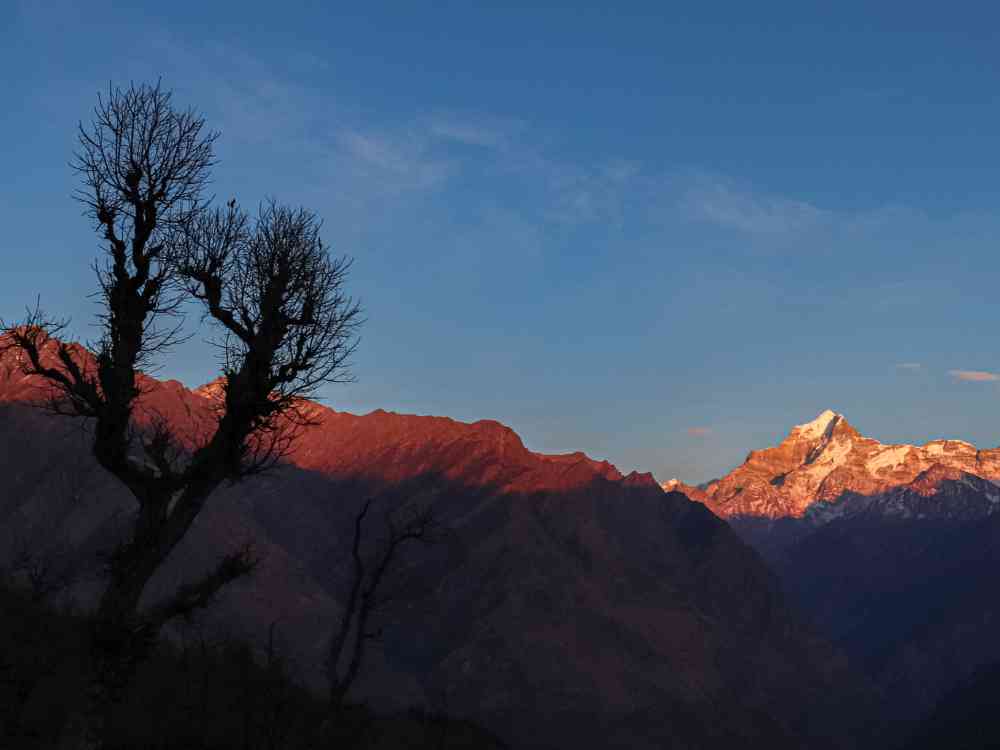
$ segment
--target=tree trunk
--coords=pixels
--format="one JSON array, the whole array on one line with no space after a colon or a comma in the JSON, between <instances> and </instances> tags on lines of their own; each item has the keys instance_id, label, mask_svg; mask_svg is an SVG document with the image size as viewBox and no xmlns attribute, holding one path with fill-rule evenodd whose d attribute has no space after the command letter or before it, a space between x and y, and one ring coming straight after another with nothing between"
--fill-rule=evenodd
<instances>
[{"instance_id":1,"label":"tree trunk","mask_svg":"<svg viewBox=\"0 0 1000 750\"><path fill-rule=\"evenodd\" d=\"M116 709L123 701L140 665L154 645L159 630L137 615L139 597L151 575L138 583L134 578L126 584L113 575L104 594L91 626L90 640L91 653L90 676L82 712L70 722L67 733L72 739L68 746L76 750L103 750L109 746L112 723Z\"/></svg>"}]
</instances>

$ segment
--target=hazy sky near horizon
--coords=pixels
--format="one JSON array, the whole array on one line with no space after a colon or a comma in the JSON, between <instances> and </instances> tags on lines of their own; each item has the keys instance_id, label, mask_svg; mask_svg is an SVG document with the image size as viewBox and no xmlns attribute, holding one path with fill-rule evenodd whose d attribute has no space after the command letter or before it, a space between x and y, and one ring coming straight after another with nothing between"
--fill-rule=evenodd
<instances>
[{"instance_id":1,"label":"hazy sky near horizon","mask_svg":"<svg viewBox=\"0 0 1000 750\"><path fill-rule=\"evenodd\" d=\"M364 413L375 408L506 422L536 451L581 450L619 465L695 482L719 475L827 407L842 413L864 433L887 442L959 437L989 447L1000 440L1000 54L995 39L1000 7L983 3L838 3L821 12L811 3L702 3L679 11L661 3L564 4L240 2L90 3L0 0L2 181L0 185L0 317L15 318L39 295L50 313L72 316L78 336L89 334L96 235L70 197L76 181L69 167L77 120L88 119L100 89L161 77L179 105L196 107L221 134L212 191L253 206L267 196L316 210L333 250L356 258L350 289L364 302L368 318L354 368L358 383L328 389L325 402L335 409ZM216 376L210 352L196 339L163 365L161 374L195 386Z\"/></svg>"}]
</instances>

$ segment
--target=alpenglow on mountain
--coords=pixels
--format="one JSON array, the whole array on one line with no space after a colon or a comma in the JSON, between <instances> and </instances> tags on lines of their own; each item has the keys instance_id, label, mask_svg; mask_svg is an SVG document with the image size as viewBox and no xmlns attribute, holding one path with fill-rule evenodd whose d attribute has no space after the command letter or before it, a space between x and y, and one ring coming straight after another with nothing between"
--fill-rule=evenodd
<instances>
[{"instance_id":1,"label":"alpenglow on mountain","mask_svg":"<svg viewBox=\"0 0 1000 750\"><path fill-rule=\"evenodd\" d=\"M1000 510L1000 448L980 450L966 441L949 439L934 440L922 445L886 444L861 435L841 414L827 409L810 422L795 426L778 446L750 452L744 463L722 478L699 489L673 479L661 485L668 491L679 491L701 502L722 518L806 518L819 522L860 510L907 517L942 515L952 518L982 518Z\"/></svg>"},{"instance_id":2,"label":"alpenglow on mountain","mask_svg":"<svg viewBox=\"0 0 1000 750\"><path fill-rule=\"evenodd\" d=\"M673 481L663 485L702 502L721 517L767 561L797 609L860 668L882 696L879 713L898 736L923 730L905 728L928 714L953 691L960 691L981 671L1000 663L1000 641L995 637L1000 611L996 596L1000 563L1000 449L980 450L963 440L933 440L922 445L886 444L859 434L841 414L827 410L811 421L794 427L779 445L750 453L744 463L725 476L700 488ZM871 746L907 747L901 740Z\"/></svg>"},{"instance_id":3,"label":"alpenglow on mountain","mask_svg":"<svg viewBox=\"0 0 1000 750\"><path fill-rule=\"evenodd\" d=\"M475 721L517 748L588 747L598 737L602 748L731 748L747 742L776 750L859 748L873 716L869 686L788 606L772 572L726 523L679 493L663 493L651 474L622 474L613 466L578 453L545 456L528 450L514 430L493 420L463 423L448 418L377 412L355 416L310 402L302 405L315 425L301 434L281 471L224 489L210 503L150 588L153 602L178 581L194 580L217 563L220 554L250 543L262 559L253 577L230 587L206 614L207 621L248 639L264 639L276 621L301 680L320 685L328 638L349 592L352 535L360 506L371 498L379 514L414 500L432 509L444 533L439 544L407 552L389 605L352 698L384 711L416 707ZM44 395L35 379L23 375L13 350L0 354L0 540L17 535L39 549L65 549L76 570L96 571L100 553L121 542L122 519L136 511L125 492L94 462L80 425L53 418L28 404ZM136 428L152 415L165 419L182 445L203 435L217 417L218 382L196 389L142 375ZM92 354L76 346L82 367L93 368Z\"/></svg>"}]
</instances>

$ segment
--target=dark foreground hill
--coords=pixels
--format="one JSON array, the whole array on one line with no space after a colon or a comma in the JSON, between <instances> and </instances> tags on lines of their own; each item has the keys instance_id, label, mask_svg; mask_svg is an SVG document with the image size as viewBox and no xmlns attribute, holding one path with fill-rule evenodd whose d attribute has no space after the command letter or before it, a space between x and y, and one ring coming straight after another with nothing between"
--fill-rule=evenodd
<instances>
[{"instance_id":1,"label":"dark foreground hill","mask_svg":"<svg viewBox=\"0 0 1000 750\"><path fill-rule=\"evenodd\" d=\"M380 715L360 707L346 709L336 722L331 722L324 701L295 681L278 638L262 644L250 643L189 627L172 640L160 642L139 672L129 699L118 709L111 723L109 747L124 750L269 750L280 747L284 750L387 750L406 747L416 750L501 750L505 745L472 723L417 711ZM14 575L0 582L0 746L7 750L48 750L59 747L67 726L82 709L86 691L89 648L85 617L41 600L30 583Z\"/></svg>"},{"instance_id":2,"label":"dark foreground hill","mask_svg":"<svg viewBox=\"0 0 1000 750\"><path fill-rule=\"evenodd\" d=\"M942 699L931 714L917 726L904 750L934 750L945 747L955 750L991 750L1000 746L1000 664L994 664L980 669L958 685Z\"/></svg>"},{"instance_id":3,"label":"dark foreground hill","mask_svg":"<svg viewBox=\"0 0 1000 750\"><path fill-rule=\"evenodd\" d=\"M233 587L212 613L214 623L259 638L275 622L290 645L296 670L314 685L346 584L348 541L357 508L368 497L381 509L414 499L429 505L449 532L442 544L412 554L381 623L384 634L353 697L385 707L414 705L479 722L518 747L726 748L740 745L779 748L861 747L873 732L865 723L867 694L832 649L797 620L760 557L707 509L677 493L664 493L648 475L623 476L611 466L579 454L546 457L527 450L513 430L494 422L461 423L448 419L375 412L361 417L308 405L319 426L304 434L284 471L221 492L153 586L161 592L208 566L225 550L250 540L264 557L255 577ZM31 390L10 364L0 372L0 520L12 551L17 539L58 559L91 560L113 540L130 509L125 495L90 463L79 428L39 413L24 404ZM147 410L165 416L181 434L195 436L211 417L213 388L188 391L178 383L148 380L143 402ZM94 584L83 578L76 589L83 597Z\"/></svg>"}]
</instances>

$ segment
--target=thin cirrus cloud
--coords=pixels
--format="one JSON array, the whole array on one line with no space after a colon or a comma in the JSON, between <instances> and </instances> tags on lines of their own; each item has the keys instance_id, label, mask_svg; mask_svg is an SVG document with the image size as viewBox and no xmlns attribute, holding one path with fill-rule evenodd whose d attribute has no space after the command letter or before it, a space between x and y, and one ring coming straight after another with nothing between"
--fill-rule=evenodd
<instances>
[{"instance_id":1,"label":"thin cirrus cloud","mask_svg":"<svg viewBox=\"0 0 1000 750\"><path fill-rule=\"evenodd\" d=\"M320 95L285 67L275 66L252 52L230 45L192 43L166 31L155 37L143 60L149 70L164 58L185 61L179 80L189 77L213 104L214 114L233 147L260 149L261 144L273 144L275 131L283 134L279 144L268 149L310 165L308 188L337 198L345 216L356 225L383 221L386 199L411 198L416 194L444 195L459 176L468 178L461 188L491 206L508 200L501 187L515 196L530 195L532 209L523 218L540 235L549 230L596 224L615 227L635 218L638 224L650 217L658 228L660 217L681 217L767 242L796 238L846 222L864 232L870 222L895 224L900 220L893 214L852 217L714 172L658 169L608 153L583 164L556 156L549 147L554 137L532 125L531 121L511 114L446 110L373 122L336 98ZM504 210L521 215L525 210L512 198ZM294 71L320 63L305 57L293 66Z\"/></svg>"},{"instance_id":2,"label":"thin cirrus cloud","mask_svg":"<svg viewBox=\"0 0 1000 750\"><path fill-rule=\"evenodd\" d=\"M464 173L489 176L479 186L492 202L497 194L493 180L499 173L521 183L527 191L537 189L535 222L542 225L569 226L621 222L627 205L654 214L671 205L690 218L732 230L759 236L797 235L828 223L833 214L804 201L759 191L718 174L644 171L643 165L608 154L587 165L554 157L546 147L550 137L535 130L527 119L503 114L449 110L375 123L357 117L334 99L318 96L311 88L238 47L193 45L167 33L156 39L158 57L186 60L212 95L227 136L251 146L272 142L274 132L284 132L283 148L315 167L316 178L334 194L352 196L359 210L372 198L446 190L453 178ZM252 71L249 82L236 72ZM333 128L317 128L315 123L333 123Z\"/></svg>"},{"instance_id":3,"label":"thin cirrus cloud","mask_svg":"<svg viewBox=\"0 0 1000 750\"><path fill-rule=\"evenodd\" d=\"M958 381L971 382L991 382L1000 381L1000 374L986 371L964 370L951 370L947 373Z\"/></svg>"},{"instance_id":4,"label":"thin cirrus cloud","mask_svg":"<svg viewBox=\"0 0 1000 750\"><path fill-rule=\"evenodd\" d=\"M696 185L687 190L682 200L682 205L688 215L696 219L750 234L763 235L778 235L797 234L824 224L831 218L830 212L806 202L778 196L760 194L740 188L727 180L716 178L700 178Z\"/></svg>"},{"instance_id":5,"label":"thin cirrus cloud","mask_svg":"<svg viewBox=\"0 0 1000 750\"><path fill-rule=\"evenodd\" d=\"M516 118L480 116L464 116L460 113L447 113L433 116L426 121L425 126L429 134L437 138L469 146L477 146L487 148L503 148L510 144L513 136L526 128L526 122Z\"/></svg>"},{"instance_id":6,"label":"thin cirrus cloud","mask_svg":"<svg viewBox=\"0 0 1000 750\"><path fill-rule=\"evenodd\" d=\"M351 159L354 167L363 173L382 180L391 179L397 187L416 189L434 188L441 185L447 180L454 166L446 160L429 157L423 138L398 136L353 130L343 130L338 135L337 140L342 152Z\"/></svg>"},{"instance_id":7,"label":"thin cirrus cloud","mask_svg":"<svg viewBox=\"0 0 1000 750\"><path fill-rule=\"evenodd\" d=\"M896 364L896 368L900 370L905 371L913 372L918 371L922 369L922 365L920 363L912 362L905 362Z\"/></svg>"},{"instance_id":8,"label":"thin cirrus cloud","mask_svg":"<svg viewBox=\"0 0 1000 750\"><path fill-rule=\"evenodd\" d=\"M711 429L707 427L691 427L687 429L687 434L692 437L706 437L711 433Z\"/></svg>"}]
</instances>

